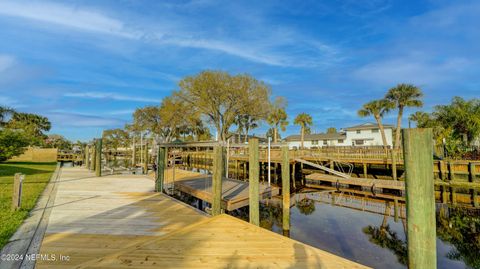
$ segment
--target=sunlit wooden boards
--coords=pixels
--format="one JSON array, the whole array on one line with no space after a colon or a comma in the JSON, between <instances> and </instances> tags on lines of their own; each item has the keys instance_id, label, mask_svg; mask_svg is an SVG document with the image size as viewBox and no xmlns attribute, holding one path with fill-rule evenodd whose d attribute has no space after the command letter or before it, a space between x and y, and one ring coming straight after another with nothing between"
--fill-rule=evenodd
<instances>
[{"instance_id":1,"label":"sunlit wooden boards","mask_svg":"<svg viewBox=\"0 0 480 269\"><path fill-rule=\"evenodd\" d=\"M213 218L193 208L163 194L152 192L154 187L152 180L146 177L129 175L96 177L82 169L74 168L64 168L60 177L54 207L50 215L48 227L40 251L44 258L37 261L36 268L223 268L367 268L361 265L250 224L244 221L225 215L220 215Z\"/></svg>"}]
</instances>

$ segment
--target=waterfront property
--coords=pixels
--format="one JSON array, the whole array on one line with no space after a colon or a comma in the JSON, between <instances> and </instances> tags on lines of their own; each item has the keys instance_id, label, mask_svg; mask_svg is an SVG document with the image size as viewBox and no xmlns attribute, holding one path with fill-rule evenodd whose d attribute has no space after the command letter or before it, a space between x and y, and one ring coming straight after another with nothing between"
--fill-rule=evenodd
<instances>
[{"instance_id":1,"label":"waterfront property","mask_svg":"<svg viewBox=\"0 0 480 269\"><path fill-rule=\"evenodd\" d=\"M368 268L359 264L277 234L235 218L224 214L212 217L203 212L182 203L162 193L154 193L154 182L145 176L137 175L117 175L97 177L85 168L62 168L60 177L56 180L55 198L53 204L44 208L47 223L43 240L31 242L38 245L40 254L56 254L56 260L48 259L37 260L36 268L168 268L244 268L251 267L274 268Z\"/></svg>"},{"instance_id":2,"label":"waterfront property","mask_svg":"<svg viewBox=\"0 0 480 269\"><path fill-rule=\"evenodd\" d=\"M306 134L304 138L304 148L316 148L338 146L383 146L383 143L379 126L374 123L366 123L357 125L341 129L339 133L324 133ZM290 135L284 139L291 149L296 149L301 147L301 135ZM384 125L384 130L388 147L393 147L393 138L392 136L394 125Z\"/></svg>"}]
</instances>

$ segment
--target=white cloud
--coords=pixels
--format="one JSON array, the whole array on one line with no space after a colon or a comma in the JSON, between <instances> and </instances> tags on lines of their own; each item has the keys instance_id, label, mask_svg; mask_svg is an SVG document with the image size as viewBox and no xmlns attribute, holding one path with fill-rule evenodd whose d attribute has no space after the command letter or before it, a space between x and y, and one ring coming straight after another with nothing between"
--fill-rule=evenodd
<instances>
[{"instance_id":1,"label":"white cloud","mask_svg":"<svg viewBox=\"0 0 480 269\"><path fill-rule=\"evenodd\" d=\"M15 64L15 58L9 55L4 55L0 54L0 73L5 71L11 67Z\"/></svg>"},{"instance_id":2,"label":"white cloud","mask_svg":"<svg viewBox=\"0 0 480 269\"><path fill-rule=\"evenodd\" d=\"M109 34L129 38L136 38L137 36L133 31L126 31L124 24L120 21L104 15L98 12L64 5L45 2L28 2L28 3L21 1L2 1L0 4L0 14L27 19L45 22L60 25L66 27L76 28L80 30Z\"/></svg>"},{"instance_id":3,"label":"white cloud","mask_svg":"<svg viewBox=\"0 0 480 269\"><path fill-rule=\"evenodd\" d=\"M215 51L238 57L254 62L275 66L283 66L302 67L317 66L328 61L333 57L337 57L336 52L329 46L315 40L308 41L308 37L291 36L292 32L286 29L276 30L282 34L272 33L269 28L261 30L252 37L240 37L236 34L233 40L220 39L213 36L207 31L202 34L191 27L182 27L182 23L188 25L184 19L163 21L156 26L146 25L136 25L130 18L128 25L120 19L111 17L97 10L83 8L56 3L46 2L2 1L0 5L0 15L8 16L56 25L93 33L104 34L161 45L169 45ZM300 55L291 54L292 51L301 51ZM262 36L262 40L255 40L256 36ZM290 53L285 52L284 48L290 48ZM258 25L254 27L262 28ZM288 36L283 36L286 32ZM303 40L299 44L298 40Z\"/></svg>"},{"instance_id":4,"label":"white cloud","mask_svg":"<svg viewBox=\"0 0 480 269\"><path fill-rule=\"evenodd\" d=\"M135 96L130 96L117 93L107 92L96 92L90 91L92 92L73 92L65 93L64 96L67 97L79 98L102 99L108 99L122 101L147 102L148 103L159 103L161 99L143 97Z\"/></svg>"},{"instance_id":5,"label":"white cloud","mask_svg":"<svg viewBox=\"0 0 480 269\"><path fill-rule=\"evenodd\" d=\"M77 114L69 113L51 112L46 115L57 128L60 127L101 127L108 128L114 126L120 126L126 123L122 120L113 118L93 116L89 115Z\"/></svg>"},{"instance_id":6,"label":"white cloud","mask_svg":"<svg viewBox=\"0 0 480 269\"><path fill-rule=\"evenodd\" d=\"M414 57L405 57L403 58L397 58L380 61L365 65L354 72L354 76L358 79L363 80L382 85L394 85L398 83L412 83L420 85L436 85L455 78L471 64L467 59L459 58L450 58L440 62L425 59L421 59Z\"/></svg>"}]
</instances>

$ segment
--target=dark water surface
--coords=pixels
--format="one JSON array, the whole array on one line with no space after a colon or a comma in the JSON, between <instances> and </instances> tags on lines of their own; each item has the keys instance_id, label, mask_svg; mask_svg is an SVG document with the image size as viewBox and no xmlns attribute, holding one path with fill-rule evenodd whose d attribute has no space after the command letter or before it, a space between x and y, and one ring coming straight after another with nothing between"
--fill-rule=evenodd
<instances>
[{"instance_id":1,"label":"dark water surface","mask_svg":"<svg viewBox=\"0 0 480 269\"><path fill-rule=\"evenodd\" d=\"M291 197L295 204L291 209L291 227L290 234L291 238L332 253L374 268L407 268L406 228L405 213L405 204L399 203L397 223L395 222L393 201L389 202L379 199L360 197L343 193L326 191L308 194L300 193ZM480 214L475 210L463 208L453 208L437 203L437 260L438 268L480 268ZM282 234L282 211L278 201L272 200L268 205L261 205L261 226L272 231ZM243 219L248 219L248 207L231 213Z\"/></svg>"}]
</instances>

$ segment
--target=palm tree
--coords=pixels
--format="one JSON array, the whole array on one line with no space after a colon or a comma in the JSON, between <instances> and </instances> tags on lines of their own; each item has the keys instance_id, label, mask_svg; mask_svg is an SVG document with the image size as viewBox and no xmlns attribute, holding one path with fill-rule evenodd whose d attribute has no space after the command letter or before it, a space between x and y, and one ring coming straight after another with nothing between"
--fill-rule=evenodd
<instances>
[{"instance_id":1,"label":"palm tree","mask_svg":"<svg viewBox=\"0 0 480 269\"><path fill-rule=\"evenodd\" d=\"M274 132L273 133L273 137L274 143L276 143L278 139L278 134L279 130L284 131L286 130L286 126L290 123L287 120L287 115L284 109L282 108L277 108L272 110L268 116L267 121L272 127Z\"/></svg>"},{"instance_id":2,"label":"palm tree","mask_svg":"<svg viewBox=\"0 0 480 269\"><path fill-rule=\"evenodd\" d=\"M417 127L420 128L424 128L429 124L430 118L430 114L421 111L417 111L409 116L408 121L409 119L409 127L410 129L410 124L411 122L415 122Z\"/></svg>"},{"instance_id":3,"label":"palm tree","mask_svg":"<svg viewBox=\"0 0 480 269\"><path fill-rule=\"evenodd\" d=\"M363 105L361 109L357 112L360 117L366 117L372 115L375 119L379 127L383 142L384 150L387 151L387 142L384 127L382 121L383 116L387 113L393 108L394 104L384 99L379 100L374 100Z\"/></svg>"},{"instance_id":4,"label":"palm tree","mask_svg":"<svg viewBox=\"0 0 480 269\"><path fill-rule=\"evenodd\" d=\"M312 124L312 118L309 114L305 113L298 114L294 121L294 124L299 125L300 125L301 129L301 148L304 148L304 136L306 131L310 129L309 128Z\"/></svg>"},{"instance_id":5,"label":"palm tree","mask_svg":"<svg viewBox=\"0 0 480 269\"><path fill-rule=\"evenodd\" d=\"M250 115L246 114L242 115L237 116L236 123L238 127L238 131L240 132L244 132L245 136L244 140L245 144L248 140L248 137L249 131L258 127L257 121L258 121L256 118Z\"/></svg>"},{"instance_id":6,"label":"palm tree","mask_svg":"<svg viewBox=\"0 0 480 269\"><path fill-rule=\"evenodd\" d=\"M405 107L422 107L423 103L420 99L423 95L421 89L411 84L399 84L395 87L390 89L386 94L385 98L395 104L398 109L397 126L395 136L395 146L398 150L400 147L400 139L401 123L403 112Z\"/></svg>"}]
</instances>

